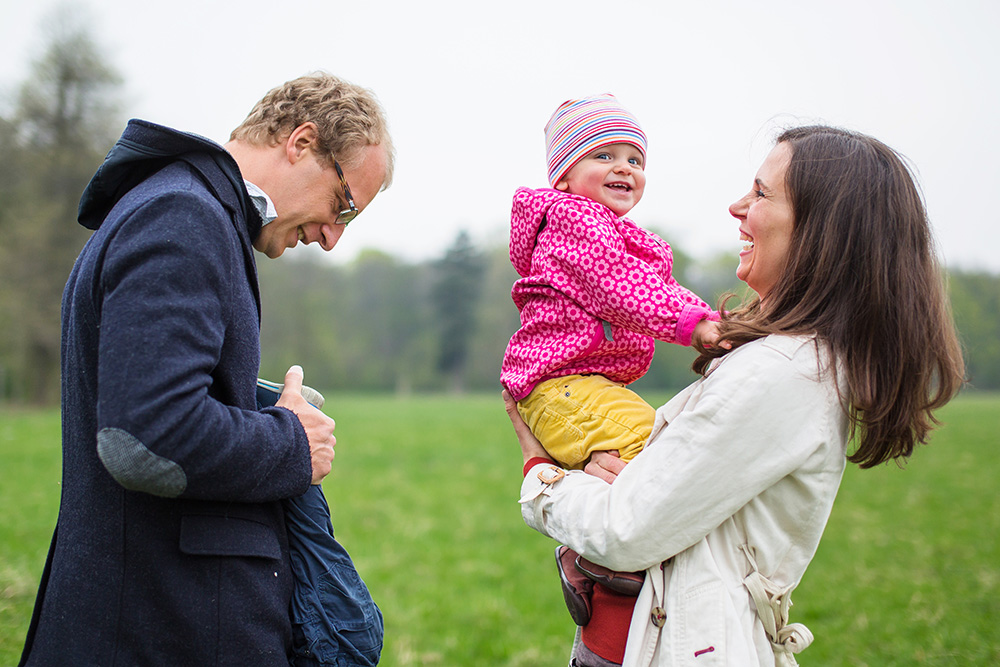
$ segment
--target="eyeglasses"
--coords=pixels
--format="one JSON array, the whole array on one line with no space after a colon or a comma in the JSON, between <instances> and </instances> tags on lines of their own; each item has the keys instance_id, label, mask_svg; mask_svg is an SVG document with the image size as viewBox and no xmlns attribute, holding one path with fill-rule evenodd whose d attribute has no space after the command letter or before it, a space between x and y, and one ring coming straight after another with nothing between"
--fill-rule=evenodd
<instances>
[{"instance_id":1,"label":"eyeglasses","mask_svg":"<svg viewBox=\"0 0 1000 667\"><path fill-rule=\"evenodd\" d=\"M343 170L334 157L333 163L340 180L343 190L344 196L350 208L340 211L336 220L336 224L347 225L357 217L360 213L356 206L349 186L346 180Z\"/></svg>"}]
</instances>

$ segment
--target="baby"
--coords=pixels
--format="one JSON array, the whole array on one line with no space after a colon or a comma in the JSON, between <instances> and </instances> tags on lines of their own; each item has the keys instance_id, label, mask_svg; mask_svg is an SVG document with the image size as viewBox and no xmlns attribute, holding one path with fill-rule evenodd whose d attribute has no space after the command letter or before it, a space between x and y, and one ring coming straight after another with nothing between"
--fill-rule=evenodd
<instances>
[{"instance_id":1,"label":"baby","mask_svg":"<svg viewBox=\"0 0 1000 667\"><path fill-rule=\"evenodd\" d=\"M654 354L654 339L684 345L717 343L717 315L704 301L672 278L672 252L664 240L624 217L640 200L645 189L646 136L636 120L610 93L566 102L559 106L545 127L549 183L553 189L519 188L514 195L510 236L510 260L521 277L513 286L512 297L519 310L521 326L509 342L502 362L501 379L529 428L562 467L582 469L594 451L614 450L628 462L642 449L651 432L656 411L627 386L648 371ZM569 563L590 571L601 568L576 559L576 554L563 545L556 552L568 605L576 623L585 625L590 613L589 598L579 599ZM611 579L624 576L610 572Z\"/></svg>"}]
</instances>

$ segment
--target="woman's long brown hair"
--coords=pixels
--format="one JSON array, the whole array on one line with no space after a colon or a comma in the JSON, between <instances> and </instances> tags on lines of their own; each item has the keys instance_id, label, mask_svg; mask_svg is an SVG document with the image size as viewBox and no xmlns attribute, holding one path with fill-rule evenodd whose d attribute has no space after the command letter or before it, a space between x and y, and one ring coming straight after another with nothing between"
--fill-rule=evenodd
<instances>
[{"instance_id":1,"label":"woman's long brown hair","mask_svg":"<svg viewBox=\"0 0 1000 667\"><path fill-rule=\"evenodd\" d=\"M916 444L923 443L938 422L932 413L950 400L964 382L964 365L944 285L944 277L936 260L925 208L913 176L898 153L872 137L824 125L787 129L776 142L789 144L792 155L785 180L795 217L788 265L763 304L757 299L723 317L721 335L737 346L770 334L816 334L834 353L837 385L848 407L857 448L847 459L863 468L911 455ZM724 355L728 350L698 348L702 353L693 368L703 374L713 358Z\"/></svg>"}]
</instances>

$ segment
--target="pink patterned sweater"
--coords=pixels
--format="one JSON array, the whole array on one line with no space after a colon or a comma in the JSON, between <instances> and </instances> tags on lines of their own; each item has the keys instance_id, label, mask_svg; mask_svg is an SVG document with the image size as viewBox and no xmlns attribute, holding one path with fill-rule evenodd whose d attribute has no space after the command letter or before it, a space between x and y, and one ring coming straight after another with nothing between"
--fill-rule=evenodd
<instances>
[{"instance_id":1,"label":"pink patterned sweater","mask_svg":"<svg viewBox=\"0 0 1000 667\"><path fill-rule=\"evenodd\" d=\"M538 382L566 375L599 373L618 383L630 384L646 373L653 358L655 339L689 346L695 325L704 318L717 319L717 314L702 300L671 277L673 255L667 242L592 200L550 189L519 188L514 195L510 236L510 259L521 278L513 284L512 297L520 312L521 326L508 343L501 369L501 381L517 401L527 396ZM605 333L605 322L610 324L610 341Z\"/></svg>"}]
</instances>

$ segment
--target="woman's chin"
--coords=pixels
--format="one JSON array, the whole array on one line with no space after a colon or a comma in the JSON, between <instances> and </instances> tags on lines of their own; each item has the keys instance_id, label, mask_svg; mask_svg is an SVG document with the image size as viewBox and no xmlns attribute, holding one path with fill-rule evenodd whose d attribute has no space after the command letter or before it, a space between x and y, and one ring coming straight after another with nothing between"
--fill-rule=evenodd
<instances>
[{"instance_id":1,"label":"woman's chin","mask_svg":"<svg viewBox=\"0 0 1000 667\"><path fill-rule=\"evenodd\" d=\"M736 270L736 277L741 281L746 283L750 275L750 265L741 261L739 265Z\"/></svg>"}]
</instances>

